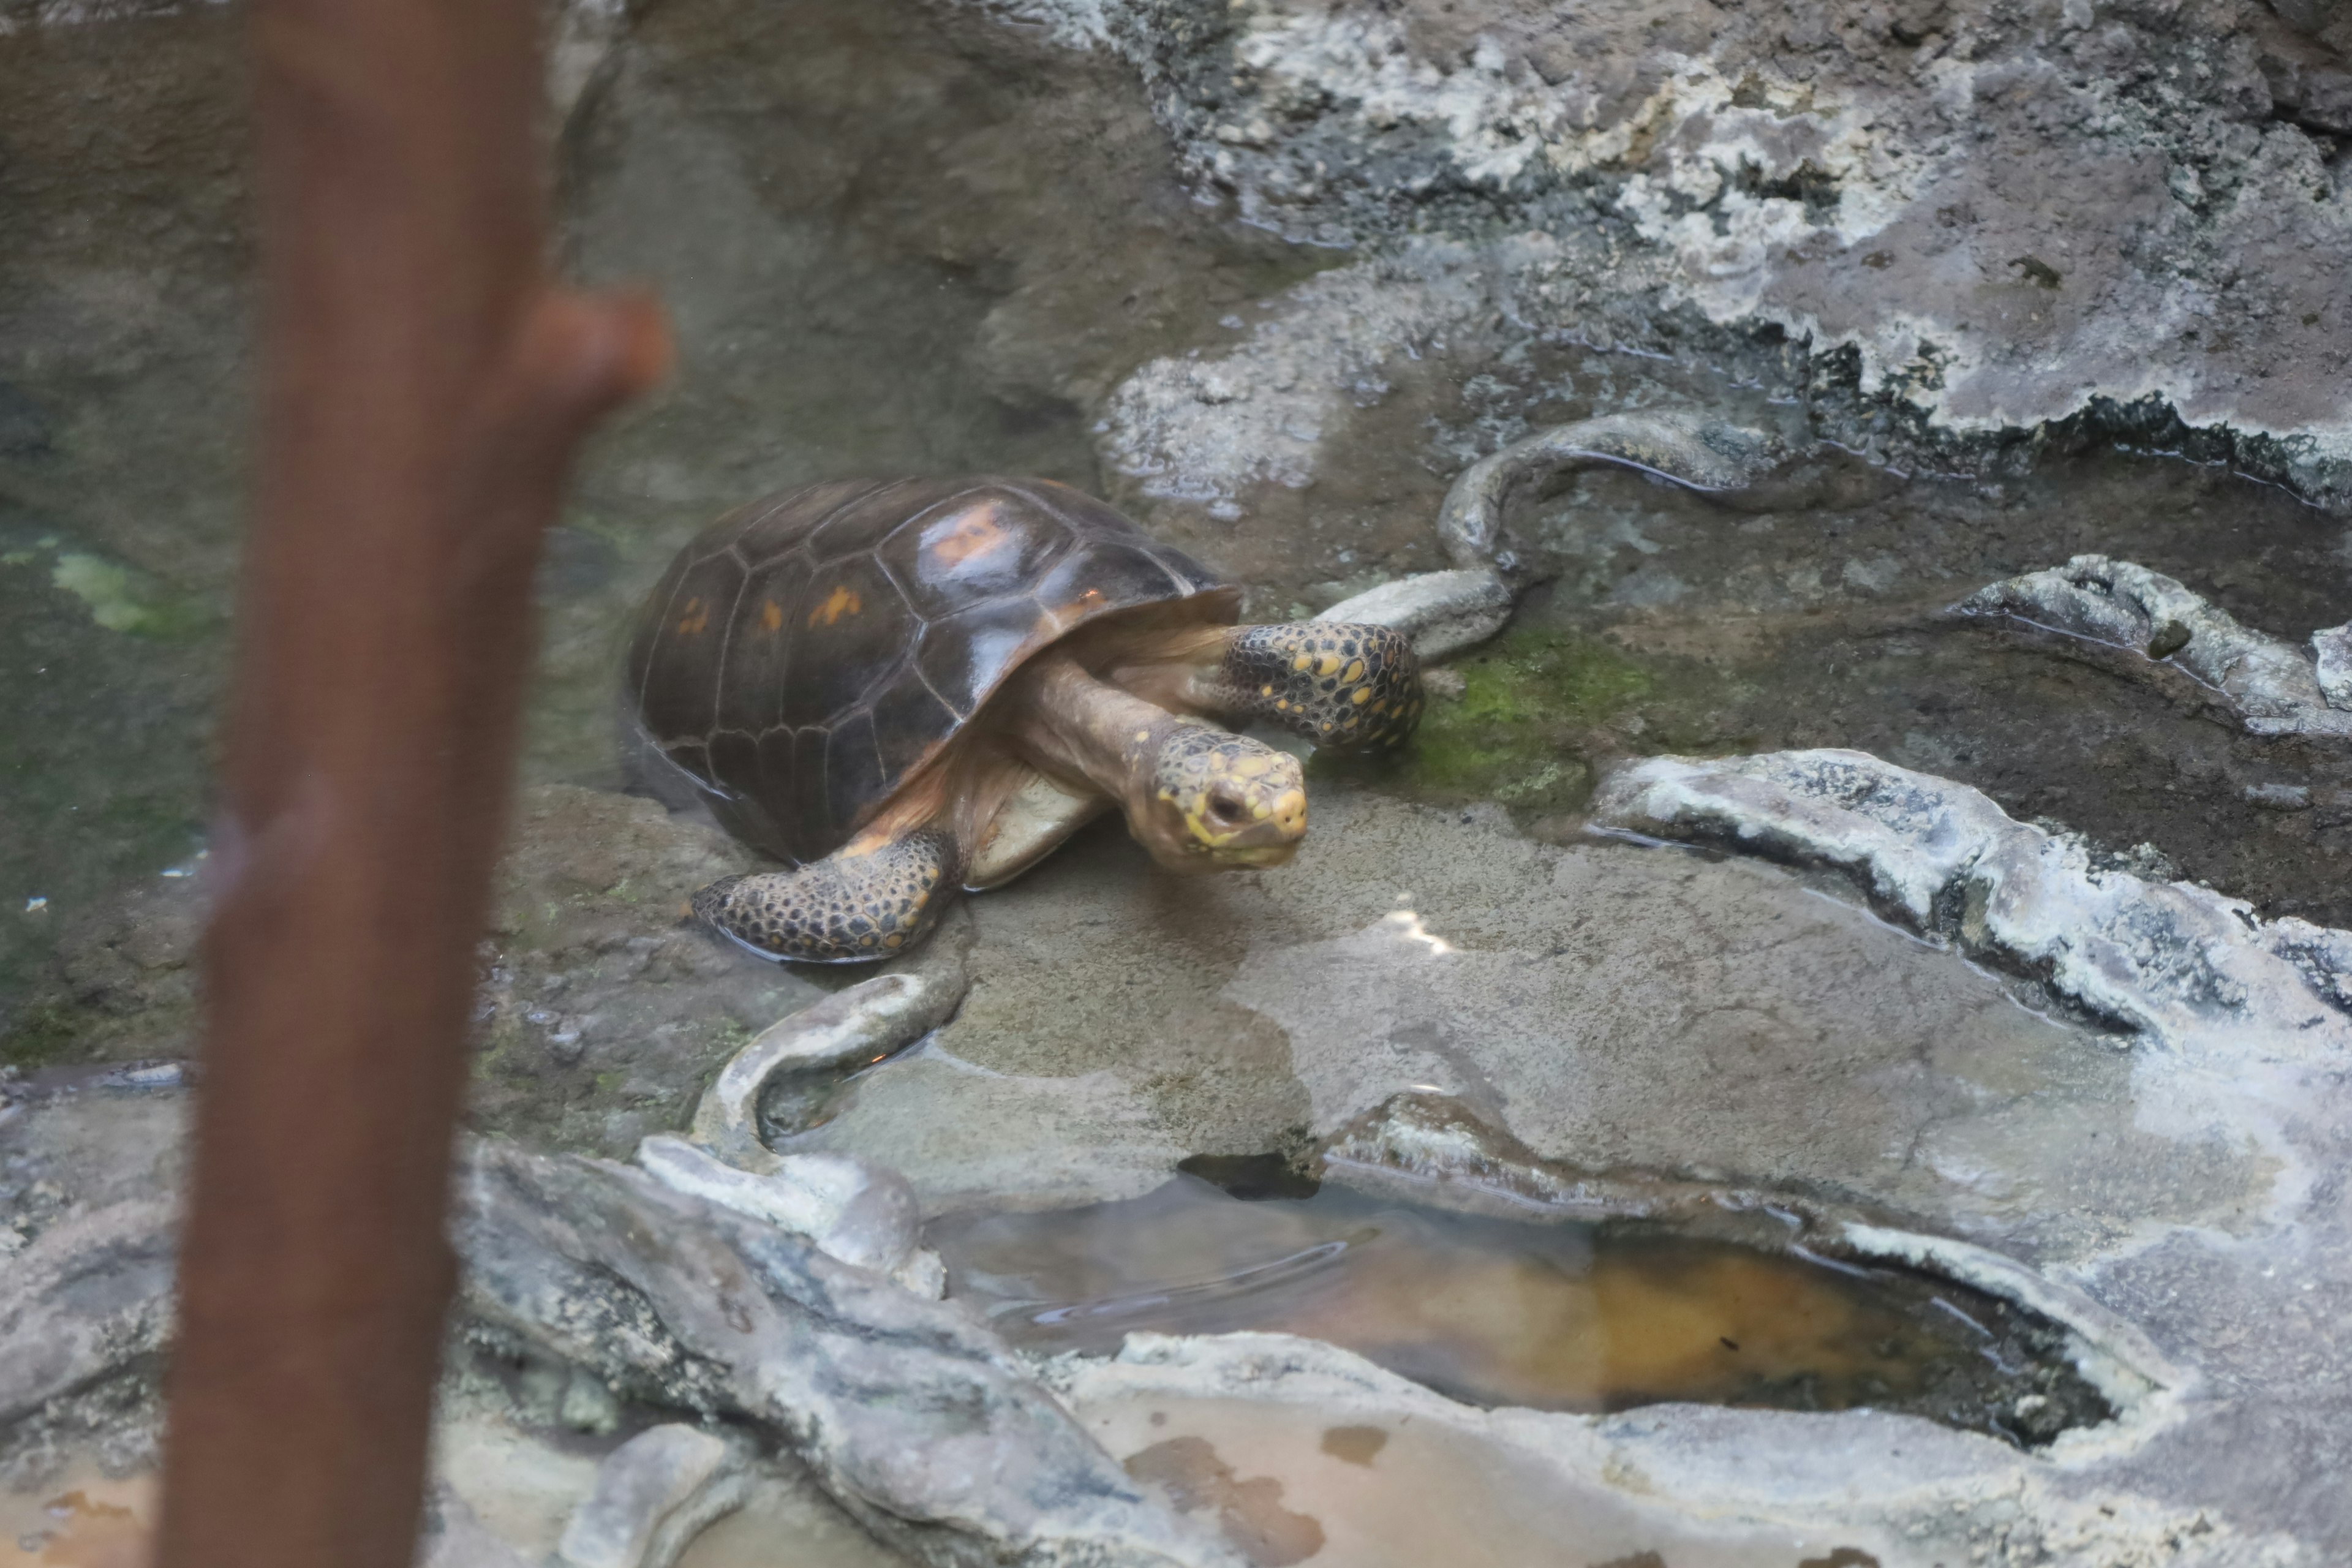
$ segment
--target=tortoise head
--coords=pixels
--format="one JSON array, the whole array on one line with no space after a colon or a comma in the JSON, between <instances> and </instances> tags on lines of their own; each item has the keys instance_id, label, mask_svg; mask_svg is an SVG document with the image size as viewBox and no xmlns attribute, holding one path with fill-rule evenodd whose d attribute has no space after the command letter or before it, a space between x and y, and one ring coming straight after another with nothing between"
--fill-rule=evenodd
<instances>
[{"instance_id":1,"label":"tortoise head","mask_svg":"<svg viewBox=\"0 0 2352 1568\"><path fill-rule=\"evenodd\" d=\"M1129 812L1131 831L1162 866L1184 871L1277 867L1291 859L1306 832L1307 813L1302 770L1298 759L1251 739L1191 720L1173 721L1158 735L1139 809Z\"/></svg>"}]
</instances>

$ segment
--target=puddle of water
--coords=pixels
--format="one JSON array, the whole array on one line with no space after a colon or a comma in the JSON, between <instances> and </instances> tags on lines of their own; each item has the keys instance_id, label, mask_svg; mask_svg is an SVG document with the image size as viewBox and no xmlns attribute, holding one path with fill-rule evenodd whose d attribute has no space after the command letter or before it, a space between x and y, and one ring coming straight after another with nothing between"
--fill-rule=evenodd
<instances>
[{"instance_id":1,"label":"puddle of water","mask_svg":"<svg viewBox=\"0 0 2352 1568\"><path fill-rule=\"evenodd\" d=\"M1878 1568L1876 1555L1834 1541L1726 1523L1667 1522L1649 1514L1625 1490L1564 1484L1560 1473L1521 1452L1410 1418L1373 1425L1306 1406L1251 1400L1134 1395L1079 1405L1078 1418L1139 1482L1177 1509L1217 1528L1247 1561L1263 1568Z\"/></svg>"},{"instance_id":2,"label":"puddle of water","mask_svg":"<svg viewBox=\"0 0 2352 1568\"><path fill-rule=\"evenodd\" d=\"M152 1474L122 1479L109 1479L92 1464L73 1465L54 1481L31 1492L0 1490L0 1563L12 1568L145 1568L151 1560L150 1541L158 1497L158 1482Z\"/></svg>"},{"instance_id":3,"label":"puddle of water","mask_svg":"<svg viewBox=\"0 0 2352 1568\"><path fill-rule=\"evenodd\" d=\"M1109 1353L1130 1331L1201 1334L1248 1330L1288 1332L1335 1343L1440 1392L1472 1404L1596 1413L1675 1400L1818 1412L1862 1407L1912 1413L2018 1443L2044 1443L2066 1426L2105 1418L2105 1404L2061 1359L2056 1331L1979 1292L1918 1276L1604 1225L1510 1222L1406 1207L1327 1185L1312 1196L1241 1202L1187 1174L1143 1198L1047 1213L960 1215L933 1223L927 1238L948 1262L950 1293L980 1307L1016 1344Z\"/></svg>"},{"instance_id":4,"label":"puddle of water","mask_svg":"<svg viewBox=\"0 0 2352 1568\"><path fill-rule=\"evenodd\" d=\"M772 1484L756 1487L741 1509L708 1527L678 1557L674 1568L904 1568L909 1560L877 1541L844 1511L817 1492L813 1482L803 1480L792 1485Z\"/></svg>"}]
</instances>

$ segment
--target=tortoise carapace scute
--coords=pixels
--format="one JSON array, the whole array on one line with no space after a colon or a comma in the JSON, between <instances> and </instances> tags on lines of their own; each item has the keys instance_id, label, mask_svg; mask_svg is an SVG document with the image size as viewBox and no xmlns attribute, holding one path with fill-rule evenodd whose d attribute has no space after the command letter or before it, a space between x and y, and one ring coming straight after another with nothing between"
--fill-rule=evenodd
<instances>
[{"instance_id":1,"label":"tortoise carapace scute","mask_svg":"<svg viewBox=\"0 0 2352 1568\"><path fill-rule=\"evenodd\" d=\"M1205 623L1236 620L1239 591L1196 562L1148 536L1110 506L1050 480L969 479L828 482L783 492L730 513L682 551L648 601L630 651L626 678L645 738L693 779L722 825L749 844L802 864L838 849L954 737L1023 661L1079 626L1115 612L1182 601Z\"/></svg>"}]
</instances>

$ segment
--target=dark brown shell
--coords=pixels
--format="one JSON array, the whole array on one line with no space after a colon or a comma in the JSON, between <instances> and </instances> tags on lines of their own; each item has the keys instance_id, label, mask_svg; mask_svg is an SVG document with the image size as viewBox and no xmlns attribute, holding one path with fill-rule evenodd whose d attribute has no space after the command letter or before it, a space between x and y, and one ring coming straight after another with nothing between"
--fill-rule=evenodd
<instances>
[{"instance_id":1,"label":"dark brown shell","mask_svg":"<svg viewBox=\"0 0 2352 1568\"><path fill-rule=\"evenodd\" d=\"M1025 658L1087 620L1144 605L1196 599L1203 620L1233 621L1238 592L1184 554L1153 541L1111 507L1056 482L992 478L823 483L764 499L723 518L684 548L647 600L630 651L627 678L645 737L696 782L723 824L740 837L790 861L813 860L839 848L953 738Z\"/></svg>"}]
</instances>

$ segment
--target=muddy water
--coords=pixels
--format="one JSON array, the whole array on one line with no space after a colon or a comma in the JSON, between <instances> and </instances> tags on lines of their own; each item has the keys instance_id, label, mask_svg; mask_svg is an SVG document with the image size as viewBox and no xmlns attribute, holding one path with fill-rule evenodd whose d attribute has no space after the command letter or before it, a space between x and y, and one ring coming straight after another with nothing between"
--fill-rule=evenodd
<instances>
[{"instance_id":1,"label":"muddy water","mask_svg":"<svg viewBox=\"0 0 2352 1568\"><path fill-rule=\"evenodd\" d=\"M1835 1535L1678 1520L1644 1509L1636 1489L1564 1484L1559 1471L1522 1450L1411 1418L1367 1422L1360 1415L1254 1400L1138 1394L1080 1405L1078 1417L1142 1486L1221 1533L1244 1559L1260 1568L1877 1568L1881 1557Z\"/></svg>"},{"instance_id":2,"label":"muddy water","mask_svg":"<svg viewBox=\"0 0 2352 1568\"><path fill-rule=\"evenodd\" d=\"M0 1490L0 1563L14 1568L147 1568L159 1488L152 1473L127 1479L110 1479L92 1463L72 1465L49 1484L31 1491Z\"/></svg>"},{"instance_id":3,"label":"muddy water","mask_svg":"<svg viewBox=\"0 0 2352 1568\"><path fill-rule=\"evenodd\" d=\"M2097 1399L2052 1352L2056 1337L1991 1298L1945 1282L1688 1238L1568 1224L1519 1224L1403 1207L1328 1186L1311 1196L1238 1201L1210 1183L1184 1174L1148 1197L1071 1211L955 1216L933 1224L929 1238L949 1263L951 1294L976 1304L1015 1342L1044 1350L1114 1351L1127 1332L1286 1331L1338 1344L1449 1395L1480 1405L1599 1413L1675 1400L1816 1411L1869 1407L1910 1412L2018 1441L2047 1441L2058 1425L2038 1417L2061 1401L2098 1417Z\"/></svg>"}]
</instances>

